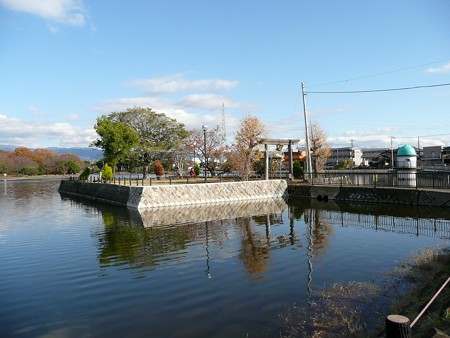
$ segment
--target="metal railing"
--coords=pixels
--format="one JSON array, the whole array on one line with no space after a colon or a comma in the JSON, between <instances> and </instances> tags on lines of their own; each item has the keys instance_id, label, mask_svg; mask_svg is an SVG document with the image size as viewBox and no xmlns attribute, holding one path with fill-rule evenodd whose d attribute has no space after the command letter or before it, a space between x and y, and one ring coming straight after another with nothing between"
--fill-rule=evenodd
<instances>
[{"instance_id":1,"label":"metal railing","mask_svg":"<svg viewBox=\"0 0 450 338\"><path fill-rule=\"evenodd\" d=\"M311 185L326 185L351 186L393 187L450 189L450 172L439 171L429 172L428 171L422 172L395 171L387 172L361 171L334 171L332 172L320 173L310 178Z\"/></svg>"}]
</instances>

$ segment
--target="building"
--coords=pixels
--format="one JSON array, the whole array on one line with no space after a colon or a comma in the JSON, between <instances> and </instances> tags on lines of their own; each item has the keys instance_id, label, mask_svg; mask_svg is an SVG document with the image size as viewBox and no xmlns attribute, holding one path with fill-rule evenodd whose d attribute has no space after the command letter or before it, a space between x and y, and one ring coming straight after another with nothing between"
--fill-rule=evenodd
<instances>
[{"instance_id":1,"label":"building","mask_svg":"<svg viewBox=\"0 0 450 338\"><path fill-rule=\"evenodd\" d=\"M363 153L362 157L363 165L367 167L384 168L391 164L391 149L387 148L372 148L368 149L363 149ZM395 161L396 149L392 150L394 157L394 163Z\"/></svg>"},{"instance_id":2,"label":"building","mask_svg":"<svg viewBox=\"0 0 450 338\"><path fill-rule=\"evenodd\" d=\"M445 146L442 150L442 159L444 163L447 167L450 167L450 146L446 147Z\"/></svg>"},{"instance_id":3,"label":"building","mask_svg":"<svg viewBox=\"0 0 450 338\"><path fill-rule=\"evenodd\" d=\"M350 163L349 169L360 166L362 163L362 152L361 148L357 147L342 147L340 148L331 148L331 154L326 163L325 166L326 169L332 169L336 166L341 164L345 162Z\"/></svg>"},{"instance_id":4,"label":"building","mask_svg":"<svg viewBox=\"0 0 450 338\"><path fill-rule=\"evenodd\" d=\"M400 186L415 187L416 185L417 154L416 151L412 146L404 145L397 149L397 185Z\"/></svg>"}]
</instances>

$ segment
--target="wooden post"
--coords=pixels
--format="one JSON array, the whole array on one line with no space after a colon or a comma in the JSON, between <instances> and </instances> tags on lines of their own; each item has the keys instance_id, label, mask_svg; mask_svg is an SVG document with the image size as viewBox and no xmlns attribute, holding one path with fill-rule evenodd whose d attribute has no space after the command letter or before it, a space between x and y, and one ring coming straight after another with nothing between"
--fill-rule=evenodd
<instances>
[{"instance_id":1,"label":"wooden post","mask_svg":"<svg viewBox=\"0 0 450 338\"><path fill-rule=\"evenodd\" d=\"M388 315L385 321L385 326L386 338L411 338L411 333L410 320L406 317L401 315L397 315Z\"/></svg>"}]
</instances>

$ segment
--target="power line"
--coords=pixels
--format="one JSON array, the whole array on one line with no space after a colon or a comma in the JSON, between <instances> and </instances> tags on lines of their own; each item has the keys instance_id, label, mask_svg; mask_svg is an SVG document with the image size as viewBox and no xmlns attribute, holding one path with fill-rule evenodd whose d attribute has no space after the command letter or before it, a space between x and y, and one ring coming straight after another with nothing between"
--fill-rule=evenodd
<instances>
[{"instance_id":1,"label":"power line","mask_svg":"<svg viewBox=\"0 0 450 338\"><path fill-rule=\"evenodd\" d=\"M427 63L408 67L398 69L379 73L371 74L363 76L333 82L323 83L309 86L309 88L328 85L335 84L343 83L352 81L357 80L369 78L397 72L426 66L444 62L449 61L450 59L443 59L445 60L441 60Z\"/></svg>"},{"instance_id":2,"label":"power line","mask_svg":"<svg viewBox=\"0 0 450 338\"><path fill-rule=\"evenodd\" d=\"M424 88L428 88L445 86L449 86L450 84L450 83L442 83L444 84L422 85L409 87L393 88L383 89L365 90L343 91L309 91L305 93L308 94L347 94L366 93L382 92L397 91L408 90Z\"/></svg>"}]
</instances>

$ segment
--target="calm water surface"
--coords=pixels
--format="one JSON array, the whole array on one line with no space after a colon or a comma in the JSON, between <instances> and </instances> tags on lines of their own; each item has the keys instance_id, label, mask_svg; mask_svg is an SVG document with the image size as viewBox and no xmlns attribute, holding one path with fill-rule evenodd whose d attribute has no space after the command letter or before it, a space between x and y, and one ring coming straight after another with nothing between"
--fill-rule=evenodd
<instances>
[{"instance_id":1,"label":"calm water surface","mask_svg":"<svg viewBox=\"0 0 450 338\"><path fill-rule=\"evenodd\" d=\"M295 310L303 319L315 311L312 299L321 292L326 292L336 283L358 282L362 285L382 285L387 275L397 264L426 247L441 247L450 245L449 212L442 209L393 208L384 206L352 206L303 200L284 202L264 202L197 208L159 209L141 213L124 208L94 203L62 196L57 192L59 181L0 181L0 337L279 337L288 333L301 319L295 317ZM304 326L298 329L306 336L311 335L313 328Z\"/></svg>"}]
</instances>

